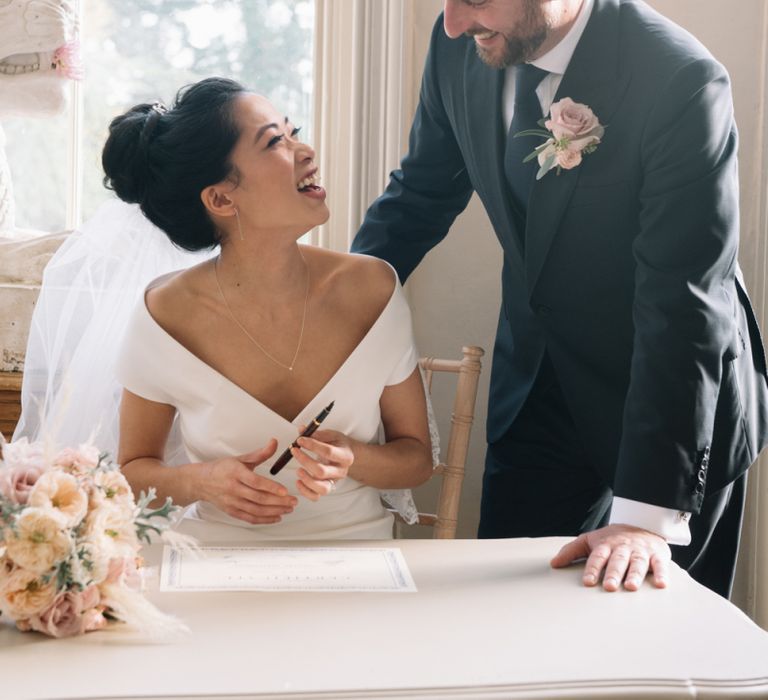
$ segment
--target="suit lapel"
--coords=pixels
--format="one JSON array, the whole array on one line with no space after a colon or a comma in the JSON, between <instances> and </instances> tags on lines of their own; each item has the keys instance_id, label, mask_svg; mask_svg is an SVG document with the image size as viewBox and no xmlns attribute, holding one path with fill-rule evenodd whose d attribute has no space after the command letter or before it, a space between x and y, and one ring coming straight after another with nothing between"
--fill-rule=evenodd
<instances>
[{"instance_id":1,"label":"suit lapel","mask_svg":"<svg viewBox=\"0 0 768 700\"><path fill-rule=\"evenodd\" d=\"M626 91L628 79L619 74L618 49L619 34L618 17L618 0L596 0L591 17L579 42L557 92L555 101L568 97L591 108L602 124L609 125L610 119ZM564 170L558 175L552 170L535 183L530 197L525 237L526 245L525 264L529 295L532 295L547 256L582 170L580 166L568 171ZM608 127L604 140L612 136Z\"/></svg>"}]
</instances>

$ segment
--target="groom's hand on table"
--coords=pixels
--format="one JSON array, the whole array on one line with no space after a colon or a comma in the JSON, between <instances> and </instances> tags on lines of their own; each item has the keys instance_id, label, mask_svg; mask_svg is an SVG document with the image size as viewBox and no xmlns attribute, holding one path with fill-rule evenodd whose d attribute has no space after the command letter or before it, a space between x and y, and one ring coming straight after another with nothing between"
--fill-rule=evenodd
<instances>
[{"instance_id":1,"label":"groom's hand on table","mask_svg":"<svg viewBox=\"0 0 768 700\"><path fill-rule=\"evenodd\" d=\"M658 588L666 588L671 557L670 548L664 539L657 534L632 526L620 524L613 524L591 532L584 533L564 546L550 562L554 568L564 567L582 559L587 559L582 580L585 586L597 586L603 573L603 588L607 591L617 591L623 585L626 590L635 591L639 589L647 573L651 573L653 584Z\"/></svg>"},{"instance_id":2,"label":"groom's hand on table","mask_svg":"<svg viewBox=\"0 0 768 700\"><path fill-rule=\"evenodd\" d=\"M272 439L265 447L240 456L223 458L207 464L202 497L232 517L254 524L274 524L281 520L282 515L292 512L297 502L296 498L289 495L287 489L276 481L254 473L253 469L274 455L277 447L277 441Z\"/></svg>"},{"instance_id":3,"label":"groom's hand on table","mask_svg":"<svg viewBox=\"0 0 768 700\"><path fill-rule=\"evenodd\" d=\"M316 430L311 437L298 437L298 448L292 448L292 455L301 466L297 471L297 487L300 493L310 500L317 501L322 496L327 495L335 489L338 481L347 477L349 469L354 461L354 454L350 438L340 432L331 430ZM300 432L303 432L304 426L300 426Z\"/></svg>"}]
</instances>

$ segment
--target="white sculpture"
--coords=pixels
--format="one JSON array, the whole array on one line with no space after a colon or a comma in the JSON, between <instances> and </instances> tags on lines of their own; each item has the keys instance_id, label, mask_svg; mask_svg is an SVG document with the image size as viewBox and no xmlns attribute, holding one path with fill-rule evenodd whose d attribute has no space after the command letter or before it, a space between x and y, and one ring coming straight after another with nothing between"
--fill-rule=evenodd
<instances>
[{"instance_id":1,"label":"white sculpture","mask_svg":"<svg viewBox=\"0 0 768 700\"><path fill-rule=\"evenodd\" d=\"M15 224L15 210L12 184L9 167L5 155L5 135L0 125L0 236L5 231L12 231Z\"/></svg>"},{"instance_id":2,"label":"white sculpture","mask_svg":"<svg viewBox=\"0 0 768 700\"><path fill-rule=\"evenodd\" d=\"M68 35L68 18L75 15L73 5L68 1L47 0L0 0L0 46L2 46L4 56L34 52L43 52L52 51L66 43L72 37Z\"/></svg>"},{"instance_id":3,"label":"white sculpture","mask_svg":"<svg viewBox=\"0 0 768 700\"><path fill-rule=\"evenodd\" d=\"M77 12L71 0L0 0L0 235L12 235L15 227L12 183L4 148L5 139L3 134L1 120L10 117L35 117L55 115L61 112L66 104L66 86L69 79L79 77L79 67L76 56Z\"/></svg>"}]
</instances>

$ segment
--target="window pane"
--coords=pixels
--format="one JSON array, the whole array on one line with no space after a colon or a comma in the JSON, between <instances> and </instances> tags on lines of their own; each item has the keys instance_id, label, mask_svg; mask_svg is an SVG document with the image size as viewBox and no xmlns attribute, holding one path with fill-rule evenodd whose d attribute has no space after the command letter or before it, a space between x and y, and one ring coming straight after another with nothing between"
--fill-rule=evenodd
<instances>
[{"instance_id":1,"label":"window pane","mask_svg":"<svg viewBox=\"0 0 768 700\"><path fill-rule=\"evenodd\" d=\"M69 113L57 117L25 118L11 118L2 120L2 126L6 136L6 153L10 167L15 204L15 224L17 229L34 230L38 232L55 232L64 230L66 217L67 188L69 184L67 145L71 133Z\"/></svg>"},{"instance_id":2,"label":"window pane","mask_svg":"<svg viewBox=\"0 0 768 700\"><path fill-rule=\"evenodd\" d=\"M312 79L312 40L315 3L311 0L84 0L83 47L85 65L83 135L83 215L86 219L109 194L103 187L100 157L110 119L138 103L160 99L169 104L179 87L208 76L217 75L237 79L247 87L265 95L297 124L305 127L304 134L311 133Z\"/></svg>"}]
</instances>

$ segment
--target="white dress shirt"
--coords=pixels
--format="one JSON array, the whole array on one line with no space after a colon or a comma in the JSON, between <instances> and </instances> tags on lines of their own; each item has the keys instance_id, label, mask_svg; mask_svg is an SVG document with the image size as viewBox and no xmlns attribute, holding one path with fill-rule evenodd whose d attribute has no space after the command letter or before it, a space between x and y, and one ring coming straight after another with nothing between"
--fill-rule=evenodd
<instances>
[{"instance_id":1,"label":"white dress shirt","mask_svg":"<svg viewBox=\"0 0 768 700\"><path fill-rule=\"evenodd\" d=\"M686 545L690 543L691 537L688 524L690 513L648 504L616 496L613 499L609 523L633 525L655 533L665 538L669 544ZM580 13L571 29L561 41L547 53L531 62L534 66L549 72L536 89L544 116L548 114L568 65L587 24L594 4L594 0L584 0ZM505 124L511 124L514 111L516 67L512 66L506 69L502 96ZM579 96L568 96L577 102Z\"/></svg>"}]
</instances>

